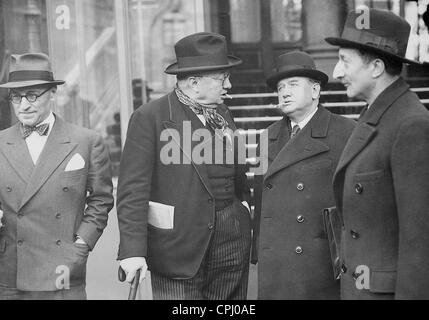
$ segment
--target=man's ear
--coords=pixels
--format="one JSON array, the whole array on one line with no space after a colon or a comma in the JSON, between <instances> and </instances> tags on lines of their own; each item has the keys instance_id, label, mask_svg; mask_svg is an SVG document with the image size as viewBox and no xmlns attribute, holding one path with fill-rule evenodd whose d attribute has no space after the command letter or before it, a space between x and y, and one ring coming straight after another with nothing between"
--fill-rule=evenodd
<instances>
[{"instance_id":1,"label":"man's ear","mask_svg":"<svg viewBox=\"0 0 429 320\"><path fill-rule=\"evenodd\" d=\"M188 87L196 92L198 92L198 78L194 76L192 76L188 78Z\"/></svg>"},{"instance_id":2,"label":"man's ear","mask_svg":"<svg viewBox=\"0 0 429 320\"><path fill-rule=\"evenodd\" d=\"M320 98L321 90L321 84L317 82L313 82L312 87L312 99L315 100Z\"/></svg>"},{"instance_id":3,"label":"man's ear","mask_svg":"<svg viewBox=\"0 0 429 320\"><path fill-rule=\"evenodd\" d=\"M50 94L50 98L52 101L55 97L55 95L57 91L57 87L53 87L52 89L51 87Z\"/></svg>"},{"instance_id":4,"label":"man's ear","mask_svg":"<svg viewBox=\"0 0 429 320\"><path fill-rule=\"evenodd\" d=\"M379 78L385 71L385 64L383 60L381 59L376 59L372 61L373 68L372 75L372 76L374 79Z\"/></svg>"}]
</instances>

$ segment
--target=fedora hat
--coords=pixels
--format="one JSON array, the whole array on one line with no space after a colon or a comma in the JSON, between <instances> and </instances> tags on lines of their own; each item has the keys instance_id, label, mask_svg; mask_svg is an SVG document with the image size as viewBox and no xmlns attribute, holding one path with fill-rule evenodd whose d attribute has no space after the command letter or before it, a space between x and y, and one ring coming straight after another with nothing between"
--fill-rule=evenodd
<instances>
[{"instance_id":1,"label":"fedora hat","mask_svg":"<svg viewBox=\"0 0 429 320\"><path fill-rule=\"evenodd\" d=\"M216 33L201 32L190 35L178 41L175 45L175 50L177 61L166 68L165 73L174 75L195 72L199 72L225 69L233 67L242 63L242 60L236 57L227 54L227 45L225 37Z\"/></svg>"},{"instance_id":2,"label":"fedora hat","mask_svg":"<svg viewBox=\"0 0 429 320\"><path fill-rule=\"evenodd\" d=\"M0 88L20 88L46 84L61 85L65 83L65 81L55 80L54 79L49 58L46 54L40 53L28 53L20 55L16 54L11 55L10 62L8 82L0 85Z\"/></svg>"},{"instance_id":3,"label":"fedora hat","mask_svg":"<svg viewBox=\"0 0 429 320\"><path fill-rule=\"evenodd\" d=\"M328 82L329 78L325 73L316 69L316 66L314 61L309 54L301 51L293 51L280 55L277 62L277 67L276 72L267 79L267 83L269 87L276 91L278 82L283 79L297 76L310 78L321 82L321 85L324 86Z\"/></svg>"},{"instance_id":4,"label":"fedora hat","mask_svg":"<svg viewBox=\"0 0 429 320\"><path fill-rule=\"evenodd\" d=\"M363 19L363 13L354 10L349 12L345 24L341 37L329 37L325 39L329 44L342 47L358 49L375 53L400 62L411 64L420 64L419 62L413 61L405 58L411 28L408 22L390 11L375 9L369 9L369 18L365 26L361 26L359 21Z\"/></svg>"}]
</instances>

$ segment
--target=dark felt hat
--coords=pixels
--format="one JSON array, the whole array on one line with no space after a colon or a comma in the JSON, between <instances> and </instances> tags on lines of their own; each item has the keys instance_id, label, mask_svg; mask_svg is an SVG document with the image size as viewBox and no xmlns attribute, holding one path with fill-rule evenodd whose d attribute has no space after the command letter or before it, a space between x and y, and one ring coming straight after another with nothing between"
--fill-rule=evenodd
<instances>
[{"instance_id":1,"label":"dark felt hat","mask_svg":"<svg viewBox=\"0 0 429 320\"><path fill-rule=\"evenodd\" d=\"M419 62L413 61L405 58L411 28L408 22L390 11L375 9L367 9L369 13L366 17L365 11L355 10L349 12L341 37L329 37L325 39L329 44L342 47L360 49L364 51L368 51L374 53L405 63L412 64L420 64Z\"/></svg>"},{"instance_id":2,"label":"dark felt hat","mask_svg":"<svg viewBox=\"0 0 429 320\"><path fill-rule=\"evenodd\" d=\"M316 66L314 61L309 54L299 51L293 51L280 55L278 59L276 72L267 79L267 83L269 87L276 91L278 82L283 79L297 76L310 78L321 82L321 85L324 86L328 82L329 78L325 73L316 69Z\"/></svg>"},{"instance_id":3,"label":"dark felt hat","mask_svg":"<svg viewBox=\"0 0 429 320\"><path fill-rule=\"evenodd\" d=\"M175 45L175 50L177 61L166 68L165 73L174 75L195 72L213 71L217 70L226 69L236 66L242 63L242 60L236 57L227 54L227 43L225 37L216 33L203 32L193 34L181 39Z\"/></svg>"},{"instance_id":4,"label":"dark felt hat","mask_svg":"<svg viewBox=\"0 0 429 320\"><path fill-rule=\"evenodd\" d=\"M49 58L46 54L40 53L30 53L19 55L15 54L11 55L10 62L8 82L0 85L0 88L20 88L46 84L61 85L65 83L65 81L54 79Z\"/></svg>"}]
</instances>

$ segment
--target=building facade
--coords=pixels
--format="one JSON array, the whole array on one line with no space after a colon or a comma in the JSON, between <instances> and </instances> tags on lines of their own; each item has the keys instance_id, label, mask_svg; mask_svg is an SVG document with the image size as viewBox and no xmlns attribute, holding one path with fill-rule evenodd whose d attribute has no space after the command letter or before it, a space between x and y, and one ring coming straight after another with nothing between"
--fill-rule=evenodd
<instances>
[{"instance_id":1,"label":"building facade","mask_svg":"<svg viewBox=\"0 0 429 320\"><path fill-rule=\"evenodd\" d=\"M276 57L289 50L302 49L312 54L320 68L331 74L337 58L336 50L324 42L323 37L339 35L348 11L363 5L390 10L406 18L412 26L408 58L429 62L428 8L429 0L214 0L18 0L12 1L0 0L0 79L6 81L9 56L13 53L44 52L51 56L56 78L66 80L67 84L59 88L55 112L68 121L95 129L101 133L108 143L116 171L129 117L133 110L146 101L154 99L171 90L175 83L175 78L164 74L165 67L175 61L173 44L179 39L189 34L200 31L212 31L224 34L227 38L231 52L245 61L233 74L233 93L256 93L269 92L264 80L273 70ZM0 129L6 128L16 122L8 102L6 90L0 90ZM407 69L409 77L415 72Z\"/></svg>"}]
</instances>

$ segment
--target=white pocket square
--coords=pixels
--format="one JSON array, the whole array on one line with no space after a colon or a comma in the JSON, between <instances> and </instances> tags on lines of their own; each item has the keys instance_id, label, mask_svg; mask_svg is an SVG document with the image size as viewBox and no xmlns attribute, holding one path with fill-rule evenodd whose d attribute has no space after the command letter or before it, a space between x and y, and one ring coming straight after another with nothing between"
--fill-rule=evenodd
<instances>
[{"instance_id":1,"label":"white pocket square","mask_svg":"<svg viewBox=\"0 0 429 320\"><path fill-rule=\"evenodd\" d=\"M85 161L79 153L77 153L71 158L66 167L65 172L74 171L82 169L85 167Z\"/></svg>"}]
</instances>

